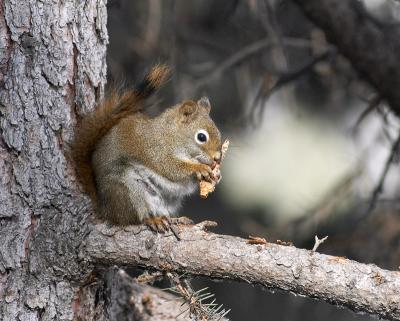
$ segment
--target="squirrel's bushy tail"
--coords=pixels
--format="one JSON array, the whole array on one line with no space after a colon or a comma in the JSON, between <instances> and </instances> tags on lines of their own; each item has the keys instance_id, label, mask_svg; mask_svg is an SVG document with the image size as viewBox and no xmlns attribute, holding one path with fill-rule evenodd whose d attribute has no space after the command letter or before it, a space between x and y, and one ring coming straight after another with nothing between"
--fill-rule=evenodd
<instances>
[{"instance_id":1,"label":"squirrel's bushy tail","mask_svg":"<svg viewBox=\"0 0 400 321\"><path fill-rule=\"evenodd\" d=\"M96 191L92 165L92 155L97 143L106 135L108 131L122 119L133 113L143 110L143 101L151 95L167 81L170 73L168 66L159 64L152 67L140 84L134 90L129 90L121 94L113 92L90 113L84 116L76 128L74 140L72 144L72 157L75 164L76 177L90 197L94 200L96 199Z\"/></svg>"}]
</instances>

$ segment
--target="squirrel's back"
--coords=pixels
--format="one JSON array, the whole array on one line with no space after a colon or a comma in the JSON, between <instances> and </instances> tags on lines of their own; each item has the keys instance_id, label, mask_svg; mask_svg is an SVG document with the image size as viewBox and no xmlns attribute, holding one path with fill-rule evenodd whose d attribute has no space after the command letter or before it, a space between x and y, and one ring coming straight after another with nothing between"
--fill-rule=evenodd
<instances>
[{"instance_id":1,"label":"squirrel's back","mask_svg":"<svg viewBox=\"0 0 400 321\"><path fill-rule=\"evenodd\" d=\"M143 101L147 98L165 83L169 75L169 68L164 65L155 65L147 74L144 79L135 89L127 91L121 94L113 92L90 113L84 116L79 123L75 132L75 136L72 145L72 156L74 163L76 172L76 176L84 189L95 202L96 198L96 189L92 163L92 157L97 145L111 129L123 119L130 115L143 110L144 106Z\"/></svg>"}]
</instances>

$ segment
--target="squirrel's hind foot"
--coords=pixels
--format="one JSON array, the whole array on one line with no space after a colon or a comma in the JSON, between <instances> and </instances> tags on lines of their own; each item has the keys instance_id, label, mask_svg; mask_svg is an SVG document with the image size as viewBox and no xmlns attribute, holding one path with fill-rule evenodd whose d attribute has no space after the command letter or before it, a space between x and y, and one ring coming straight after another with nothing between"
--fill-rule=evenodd
<instances>
[{"instance_id":1,"label":"squirrel's hind foot","mask_svg":"<svg viewBox=\"0 0 400 321\"><path fill-rule=\"evenodd\" d=\"M149 227L152 231L159 233L164 233L169 230L170 230L170 227L169 218L165 216L156 216L154 217L149 217L144 220L144 224Z\"/></svg>"},{"instance_id":2,"label":"squirrel's hind foot","mask_svg":"<svg viewBox=\"0 0 400 321\"><path fill-rule=\"evenodd\" d=\"M179 231L175 225L189 225L193 224L193 221L187 217L183 216L179 217L155 216L157 217L149 217L144 220L144 224L150 228L153 231L157 233L164 233L168 231L172 232L179 241L180 239Z\"/></svg>"}]
</instances>

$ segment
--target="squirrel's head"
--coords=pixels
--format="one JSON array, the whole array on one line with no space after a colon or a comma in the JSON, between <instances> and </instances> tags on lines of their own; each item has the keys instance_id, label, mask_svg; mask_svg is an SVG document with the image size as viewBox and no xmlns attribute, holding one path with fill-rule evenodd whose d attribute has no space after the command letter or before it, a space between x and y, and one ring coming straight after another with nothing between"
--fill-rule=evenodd
<instances>
[{"instance_id":1,"label":"squirrel's head","mask_svg":"<svg viewBox=\"0 0 400 321\"><path fill-rule=\"evenodd\" d=\"M174 131L178 137L176 137L177 141L182 143L182 147L178 152L180 158L185 159L196 160L202 163L210 165L221 157L221 135L215 124L210 117L210 112L211 106L208 98L203 97L196 102L189 100L182 103L170 109L171 115L174 119L173 121L178 130Z\"/></svg>"}]
</instances>

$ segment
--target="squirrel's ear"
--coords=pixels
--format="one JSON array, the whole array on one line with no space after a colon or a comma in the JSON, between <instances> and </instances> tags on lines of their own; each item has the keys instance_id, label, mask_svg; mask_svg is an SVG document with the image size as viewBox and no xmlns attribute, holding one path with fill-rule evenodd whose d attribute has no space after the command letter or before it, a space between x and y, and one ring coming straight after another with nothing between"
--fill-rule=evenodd
<instances>
[{"instance_id":1,"label":"squirrel's ear","mask_svg":"<svg viewBox=\"0 0 400 321\"><path fill-rule=\"evenodd\" d=\"M186 101L182 103L182 104L179 108L179 117L181 122L187 122L191 120L197 113L198 109L198 105L193 101Z\"/></svg>"},{"instance_id":2,"label":"squirrel's ear","mask_svg":"<svg viewBox=\"0 0 400 321\"><path fill-rule=\"evenodd\" d=\"M208 98L204 96L199 99L197 103L200 107L205 108L205 111L206 109L207 113L209 113L211 108L210 102Z\"/></svg>"}]
</instances>

